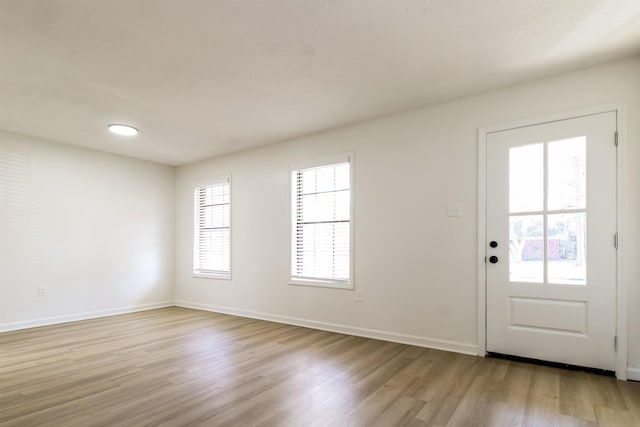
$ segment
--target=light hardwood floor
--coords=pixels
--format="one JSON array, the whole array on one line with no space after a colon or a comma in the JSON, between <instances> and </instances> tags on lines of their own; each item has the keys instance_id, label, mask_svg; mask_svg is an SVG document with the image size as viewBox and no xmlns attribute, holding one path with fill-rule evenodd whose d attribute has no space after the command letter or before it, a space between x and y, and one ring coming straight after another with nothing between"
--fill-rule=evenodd
<instances>
[{"instance_id":1,"label":"light hardwood floor","mask_svg":"<svg viewBox=\"0 0 640 427\"><path fill-rule=\"evenodd\" d=\"M612 378L502 360L476 357L188 309L173 307L150 311L0 334L0 426L232 426L424 426L448 425L465 426L636 426L640 425L640 383L618 381Z\"/></svg>"}]
</instances>

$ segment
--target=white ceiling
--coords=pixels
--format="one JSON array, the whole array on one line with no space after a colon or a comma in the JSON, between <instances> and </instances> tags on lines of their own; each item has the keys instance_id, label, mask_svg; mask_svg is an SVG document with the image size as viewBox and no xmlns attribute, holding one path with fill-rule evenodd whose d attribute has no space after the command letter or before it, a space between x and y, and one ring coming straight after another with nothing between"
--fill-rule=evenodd
<instances>
[{"instance_id":1,"label":"white ceiling","mask_svg":"<svg viewBox=\"0 0 640 427\"><path fill-rule=\"evenodd\" d=\"M172 165L178 165L255 146L288 139L553 74L568 71L640 53L640 0L19 0L0 0L0 127L7 130ZM128 139L108 134L107 123L129 123L141 129L141 135Z\"/></svg>"}]
</instances>

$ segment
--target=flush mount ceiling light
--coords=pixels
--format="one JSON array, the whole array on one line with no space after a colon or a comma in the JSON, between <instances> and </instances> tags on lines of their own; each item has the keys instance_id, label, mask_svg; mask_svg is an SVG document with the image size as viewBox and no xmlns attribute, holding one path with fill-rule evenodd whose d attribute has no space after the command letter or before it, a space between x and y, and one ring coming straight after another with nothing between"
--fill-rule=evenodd
<instances>
[{"instance_id":1,"label":"flush mount ceiling light","mask_svg":"<svg viewBox=\"0 0 640 427\"><path fill-rule=\"evenodd\" d=\"M137 134L138 130L135 128L131 126L122 124L110 124L108 127L111 132L118 135L127 136L133 136Z\"/></svg>"}]
</instances>

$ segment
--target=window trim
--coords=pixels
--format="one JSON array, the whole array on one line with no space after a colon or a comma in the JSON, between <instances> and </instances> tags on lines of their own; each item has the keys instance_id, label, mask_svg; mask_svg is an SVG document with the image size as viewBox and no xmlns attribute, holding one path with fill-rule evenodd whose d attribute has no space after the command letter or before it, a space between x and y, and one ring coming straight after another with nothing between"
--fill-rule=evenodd
<instances>
[{"instance_id":1,"label":"window trim","mask_svg":"<svg viewBox=\"0 0 640 427\"><path fill-rule=\"evenodd\" d=\"M306 161L291 163L289 167L288 180L290 212L289 239L289 285L329 288L334 289L351 290L355 289L354 271L355 259L354 233L355 228L354 203L354 157L353 153L342 153ZM302 279L293 277L294 233L295 222L296 200L295 184L292 176L294 171L318 167L334 165L340 163L349 163L350 207L350 218L349 222L350 226L349 247L349 280L345 281L316 278Z\"/></svg>"},{"instance_id":2,"label":"window trim","mask_svg":"<svg viewBox=\"0 0 640 427\"><path fill-rule=\"evenodd\" d=\"M233 219L233 190L231 173L228 175L216 178L194 182L192 186L192 195L194 195L193 205L194 207L193 212L192 255L191 260L192 264L191 268L192 278L227 280L232 280L233 262L232 250L233 234L232 217ZM198 203L195 197L195 192L197 188L210 185L214 186L220 184L225 184L229 184L229 269L228 273L197 273L195 267L197 248L197 240L196 229L198 221Z\"/></svg>"}]
</instances>

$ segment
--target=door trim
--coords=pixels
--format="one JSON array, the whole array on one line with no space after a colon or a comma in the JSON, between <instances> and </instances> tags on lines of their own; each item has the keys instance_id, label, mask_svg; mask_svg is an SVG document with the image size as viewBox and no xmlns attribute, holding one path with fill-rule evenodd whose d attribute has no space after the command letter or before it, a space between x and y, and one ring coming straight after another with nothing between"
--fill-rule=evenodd
<instances>
[{"instance_id":1,"label":"door trim","mask_svg":"<svg viewBox=\"0 0 640 427\"><path fill-rule=\"evenodd\" d=\"M478 285L477 296L477 320L478 354L482 357L486 356L487 346L486 338L487 334L486 263L486 179L487 167L486 163L487 135L494 132L558 121L615 111L618 134L618 147L616 155L617 162L616 179L618 248L616 256L616 335L618 339L618 347L616 355L615 374L617 379L626 380L628 375L627 370L627 285L623 275L623 256L624 244L623 221L623 170L627 147L627 104L623 102L619 102L580 109L567 111L499 124L482 127L478 129L478 203L477 210L478 214L477 259L477 281Z\"/></svg>"}]
</instances>

